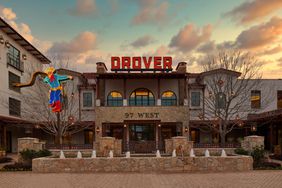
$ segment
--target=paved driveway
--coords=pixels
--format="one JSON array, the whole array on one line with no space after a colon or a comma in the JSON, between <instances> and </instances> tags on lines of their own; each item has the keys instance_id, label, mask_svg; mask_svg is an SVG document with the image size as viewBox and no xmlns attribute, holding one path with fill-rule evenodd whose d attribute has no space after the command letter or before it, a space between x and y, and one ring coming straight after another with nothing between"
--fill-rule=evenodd
<instances>
[{"instance_id":1,"label":"paved driveway","mask_svg":"<svg viewBox=\"0 0 282 188\"><path fill-rule=\"evenodd\" d=\"M139 173L131 174L77 174L37 174L30 172L0 172L0 187L7 188L14 187L19 188L23 187L30 188L43 188L48 187L57 188L72 187L77 188L81 187L106 188L112 187L117 188L161 188L178 188L201 187L205 188L210 187L223 187L227 188L234 187L238 188L245 187L252 187L257 188L264 187L269 188L273 187L278 188L282 188L282 171L250 171L252 172L230 173L212 173L202 174L198 173L190 174L179 173L169 174L137 174Z\"/></svg>"}]
</instances>

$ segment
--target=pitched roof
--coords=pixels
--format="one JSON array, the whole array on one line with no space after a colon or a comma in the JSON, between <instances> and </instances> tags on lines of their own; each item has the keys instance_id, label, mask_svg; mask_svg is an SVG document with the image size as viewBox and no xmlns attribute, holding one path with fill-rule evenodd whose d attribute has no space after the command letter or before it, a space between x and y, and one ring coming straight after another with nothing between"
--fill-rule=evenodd
<instances>
[{"instance_id":1,"label":"pitched roof","mask_svg":"<svg viewBox=\"0 0 282 188\"><path fill-rule=\"evenodd\" d=\"M40 61L40 62L44 64L48 64L52 62L45 56L36 48L21 35L13 28L3 19L0 16L0 29L16 42L21 46L27 51Z\"/></svg>"}]
</instances>

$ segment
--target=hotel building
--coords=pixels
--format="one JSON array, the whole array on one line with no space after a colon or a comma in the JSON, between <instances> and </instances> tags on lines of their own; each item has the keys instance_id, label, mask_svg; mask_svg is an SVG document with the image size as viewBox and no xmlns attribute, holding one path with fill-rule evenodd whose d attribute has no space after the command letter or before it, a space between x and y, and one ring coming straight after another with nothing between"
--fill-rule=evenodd
<instances>
[{"instance_id":1,"label":"hotel building","mask_svg":"<svg viewBox=\"0 0 282 188\"><path fill-rule=\"evenodd\" d=\"M65 71L75 77L74 82L75 86L72 92L79 112L75 117L75 122L90 124L87 128L75 134L69 135L64 138L65 145L77 148L93 148L95 143L102 137L112 137L122 140L122 150L138 153L149 153L154 152L158 149L164 151L165 140L175 136L184 136L195 142L195 147L218 147L219 134L213 131L200 129L207 121L200 114L207 114L204 101L210 95L205 82L215 75L228 75L235 79L239 79L240 73L223 69L219 69L201 73L193 73L187 72L186 62L180 62L174 70L164 65L164 69L142 69L138 68L134 70L116 69L108 70L104 62L97 62L96 72L90 73L80 73L72 71ZM29 136L39 138L47 141L47 147L54 148L54 138L36 127L37 123L31 118L27 119L21 115L21 96L27 89L16 90L10 85L14 82L27 82L31 75L27 73L30 68L42 70L44 64L49 64L50 60L26 40L2 19L0 19L0 58L1 74L0 97L8 102L0 102L0 134L1 146L6 148L10 152L17 152L17 138ZM262 84L246 95L249 111L237 115L243 123L243 126L236 126L227 136L226 140L230 147L238 146L239 139L250 134L256 134L265 136L266 149L273 149L273 146L281 142L282 126L282 80L262 79ZM265 101L265 96L271 99Z\"/></svg>"}]
</instances>

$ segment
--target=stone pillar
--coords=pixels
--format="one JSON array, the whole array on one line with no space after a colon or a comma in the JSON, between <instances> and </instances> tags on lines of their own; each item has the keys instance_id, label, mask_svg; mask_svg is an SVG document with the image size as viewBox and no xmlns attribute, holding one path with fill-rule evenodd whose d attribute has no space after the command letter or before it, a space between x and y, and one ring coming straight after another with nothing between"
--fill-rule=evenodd
<instances>
[{"instance_id":1,"label":"stone pillar","mask_svg":"<svg viewBox=\"0 0 282 188\"><path fill-rule=\"evenodd\" d=\"M95 148L98 156L108 157L111 150L113 151L115 156L119 156L121 154L122 148L122 140L115 139L114 137L102 137L99 139L100 140L95 142Z\"/></svg>"},{"instance_id":2,"label":"stone pillar","mask_svg":"<svg viewBox=\"0 0 282 188\"><path fill-rule=\"evenodd\" d=\"M40 142L38 138L24 137L26 138L18 138L18 153L25 149L28 149L37 151L41 150L45 148L45 142Z\"/></svg>"},{"instance_id":3,"label":"stone pillar","mask_svg":"<svg viewBox=\"0 0 282 188\"><path fill-rule=\"evenodd\" d=\"M160 149L159 148L159 139L158 141L159 133L159 127L157 122L155 126L156 131L155 136L156 150Z\"/></svg>"},{"instance_id":4,"label":"stone pillar","mask_svg":"<svg viewBox=\"0 0 282 188\"><path fill-rule=\"evenodd\" d=\"M262 136L251 135L253 136L248 136L244 137L244 139L241 143L241 147L246 150L251 152L255 147L261 147L261 145L264 149L264 137Z\"/></svg>"},{"instance_id":5,"label":"stone pillar","mask_svg":"<svg viewBox=\"0 0 282 188\"><path fill-rule=\"evenodd\" d=\"M189 155L190 153L190 151L193 147L193 141L188 141L186 137L182 136L176 136L178 137L173 137L170 139L166 139L165 142L165 152L169 154L171 154L174 149L176 150L177 156L185 155Z\"/></svg>"}]
</instances>

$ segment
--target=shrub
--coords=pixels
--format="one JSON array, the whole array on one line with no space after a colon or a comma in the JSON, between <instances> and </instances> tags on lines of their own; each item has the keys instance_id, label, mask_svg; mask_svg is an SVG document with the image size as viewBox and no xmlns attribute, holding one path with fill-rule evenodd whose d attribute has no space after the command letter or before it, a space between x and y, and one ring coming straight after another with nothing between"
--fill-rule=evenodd
<instances>
[{"instance_id":1,"label":"shrub","mask_svg":"<svg viewBox=\"0 0 282 188\"><path fill-rule=\"evenodd\" d=\"M263 147L264 146L257 147L259 146L255 147L251 153L252 158L253 156L254 164L253 162L254 168L261 166L262 166L264 157L265 151Z\"/></svg>"},{"instance_id":2,"label":"shrub","mask_svg":"<svg viewBox=\"0 0 282 188\"><path fill-rule=\"evenodd\" d=\"M30 171L32 169L31 165L29 165L21 163L16 163L14 164L6 165L0 170L7 171Z\"/></svg>"},{"instance_id":3,"label":"shrub","mask_svg":"<svg viewBox=\"0 0 282 188\"><path fill-rule=\"evenodd\" d=\"M20 152L21 157L22 159L27 161L32 160L32 159L37 157L37 152L35 150L25 149L24 150Z\"/></svg>"},{"instance_id":4,"label":"shrub","mask_svg":"<svg viewBox=\"0 0 282 188\"><path fill-rule=\"evenodd\" d=\"M233 151L237 154L242 155L249 155L249 152L248 151L243 149L244 148L237 148Z\"/></svg>"},{"instance_id":5,"label":"shrub","mask_svg":"<svg viewBox=\"0 0 282 188\"><path fill-rule=\"evenodd\" d=\"M45 149L41 150L40 149L37 153L37 156L38 158L41 157L51 156L52 154L49 150Z\"/></svg>"}]
</instances>

